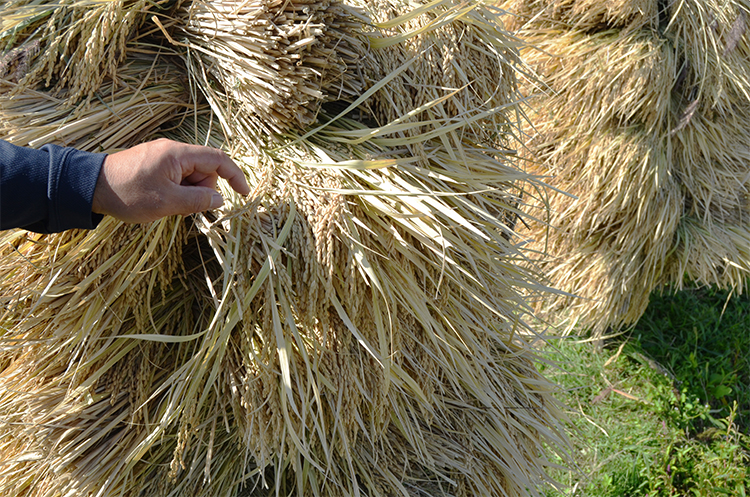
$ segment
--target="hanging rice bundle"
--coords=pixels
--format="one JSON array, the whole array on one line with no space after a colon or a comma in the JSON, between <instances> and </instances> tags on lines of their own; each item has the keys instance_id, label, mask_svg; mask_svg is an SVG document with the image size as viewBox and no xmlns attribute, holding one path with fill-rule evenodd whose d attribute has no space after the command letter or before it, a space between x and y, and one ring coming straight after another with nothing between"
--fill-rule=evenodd
<instances>
[{"instance_id":1,"label":"hanging rice bundle","mask_svg":"<svg viewBox=\"0 0 750 497\"><path fill-rule=\"evenodd\" d=\"M0 408L3 429L0 433L0 489L14 495L45 495L75 486L66 463L80 457L87 461L80 469L91 474L91 492L99 489L107 457L121 458L120 448L144 433L122 428L141 419L135 407L146 399L129 396L135 391L129 375L96 374L116 340L112 337L133 327L142 331L151 320L168 321L180 308L179 293L171 290L172 281L183 268L182 246L187 232L185 222L177 217L142 226L128 225L107 217L94 232L75 230L47 236L7 230L0 237L0 257L3 286L0 325L4 336L0 362L4 386ZM163 57L146 58L141 49L138 56L129 50L127 60L119 69L117 80L105 80L93 104L70 107L61 96L28 89L13 95L14 85L6 84L0 97L0 112L4 125L2 138L25 147L53 143L94 151L113 151L145 140L160 127L179 119L188 110L181 73ZM167 373L166 363L158 358L166 352L140 344L123 358L136 381L149 385ZM163 366L153 377L138 376L139 363L152 361ZM92 425L82 428L81 420L88 420Z\"/></svg>"},{"instance_id":2,"label":"hanging rice bundle","mask_svg":"<svg viewBox=\"0 0 750 497\"><path fill-rule=\"evenodd\" d=\"M505 239L512 232L501 213L512 212L524 189L534 185L530 178L509 165L510 153L475 139L516 117L510 99L492 106L490 97L515 96L514 85L503 86L504 73L499 72L493 91L460 94L468 82L455 78L447 87L443 70L420 74L425 92L419 95L412 63L418 66L430 44L436 53L461 45L449 33L457 32L501 61L503 52L476 35L496 30L496 12L473 3L461 13L474 21L461 26L454 2L441 2L412 12L392 3L392 24L380 23L374 26L395 31L369 34L373 60L396 61L361 99L375 104L357 109L360 115L371 107L381 126L373 128L343 117L321 119L329 124L279 149L269 170L252 167L271 199L228 219L222 230L214 223L205 232L221 261L253 259L254 274L268 274L263 291L257 279L245 282L233 270L223 288L245 288L237 311L225 306L220 322L261 321L253 327L265 353L242 353L259 392L242 401L262 417L252 425L256 461L265 461L267 453L298 490L316 492L319 484L304 468L322 466L329 472L328 492L357 493L354 481L366 482L367 493L387 494L442 486L441 478L462 482L445 488L446 493L526 493L542 478L541 433L557 438L543 427L544 391L499 367L499 359L528 354L514 336L523 304L514 288L533 286L514 264L519 252ZM440 426L441 413L476 402L483 407L473 429L456 431L456 422ZM402 88L409 96L397 118L382 111L386 97L403 98ZM530 418L517 414L520 425L503 414L509 406L538 407ZM507 443L487 443L487 439L507 440L506 432L525 440L506 453ZM383 430L397 427L399 445L389 447L382 438ZM483 469L468 473L462 461L483 461ZM443 455L446 446L463 448L449 463ZM433 444L424 442L425 427L438 435ZM403 489L403 480L423 481L416 489ZM376 464L400 454L386 471ZM455 53L444 59L457 66L461 60ZM288 463L279 464L277 455L286 450ZM258 357L274 361L259 370ZM536 377L526 362L523 377ZM516 59L503 60L506 73ZM259 393L273 390L275 401ZM364 461L356 456L364 449L369 455ZM438 72L440 84L430 80Z\"/></svg>"},{"instance_id":3,"label":"hanging rice bundle","mask_svg":"<svg viewBox=\"0 0 750 497\"><path fill-rule=\"evenodd\" d=\"M130 40L150 9L158 10L159 3L146 0L106 0L98 2L88 2L73 0L56 3L24 0L10 0L0 7L0 77L19 82L20 89L37 87L41 82L58 90L67 89L68 103L77 103L82 96L91 99L101 86L107 77L115 78L116 69L126 56L126 43Z\"/></svg>"},{"instance_id":4,"label":"hanging rice bundle","mask_svg":"<svg viewBox=\"0 0 750 497\"><path fill-rule=\"evenodd\" d=\"M211 114L199 107L167 135L218 146L230 143L253 191L242 199L221 183L227 206L185 221L166 220L133 230L124 240L112 235L120 230L106 224L72 244L63 234L35 240L18 233L3 246L9 255L0 282L22 273L36 276L24 285L14 279L1 321L9 345L0 350L0 379L8 390L0 393L0 418L8 429L0 434L0 489L23 496L70 495L179 496L250 495L538 495L546 477L548 447L562 451L566 446L551 385L537 373L524 319L527 296L541 289L531 273L518 265L525 258L511 240L518 204L536 197L544 185L517 168L514 150L518 121L513 66L518 63L512 41L503 46L498 12L481 3L444 1L418 6L380 2L371 14L381 22L357 36L374 47L365 72L366 92L344 109L322 105L311 130L276 137L275 150L256 143L247 119L234 119L236 100L214 89L224 85L189 49L191 73L209 100ZM441 53L442 69L436 71L421 60ZM378 69L376 61L399 61L394 69ZM481 73L477 60L497 72ZM400 102L388 110L388 94Z\"/></svg>"},{"instance_id":5,"label":"hanging rice bundle","mask_svg":"<svg viewBox=\"0 0 750 497\"><path fill-rule=\"evenodd\" d=\"M747 61L750 50L747 34L747 22L750 6L747 2L678 2L669 28L677 52L683 60L681 73L675 88L678 98L670 132L675 144L676 172L685 193L684 220L676 238L674 274L684 268L685 276L700 284L717 284L743 292L750 264L747 251L750 214L748 199L750 180L747 109L750 103L750 65ZM675 275L672 284L681 285L683 280Z\"/></svg>"},{"instance_id":6,"label":"hanging rice bundle","mask_svg":"<svg viewBox=\"0 0 750 497\"><path fill-rule=\"evenodd\" d=\"M684 217L675 239L674 265L671 283L679 287L685 278L700 284L714 284L734 289L740 294L744 289L750 264L747 254L746 244L750 219L750 203L747 196L750 186L750 170L747 165L750 151L747 140L747 114L739 109L736 115L708 119L700 113L691 116L689 125L675 134L677 162L675 173L686 189L683 209ZM677 277L681 271L685 276Z\"/></svg>"},{"instance_id":7,"label":"hanging rice bundle","mask_svg":"<svg viewBox=\"0 0 750 497\"><path fill-rule=\"evenodd\" d=\"M322 102L333 100L351 100L361 92L362 85L355 71L359 55L364 49L355 35L362 20L362 14L338 0L257 0L242 2L225 0L220 2L195 1L187 3L177 13L175 34L189 49L192 71L204 91L212 93L221 100L225 130L230 136L240 132L247 142L263 141L292 129L308 127L314 120ZM242 126L228 125L234 120L241 122Z\"/></svg>"},{"instance_id":8,"label":"hanging rice bundle","mask_svg":"<svg viewBox=\"0 0 750 497\"><path fill-rule=\"evenodd\" d=\"M661 7L658 2L630 2L617 14L626 17L637 6L643 13L658 10L658 30L624 23L584 27L584 15L564 21L549 14L553 2L509 2L503 6L519 11L519 35L538 49L525 52L525 59L548 85L533 99L531 121L537 134L528 153L538 174L552 177L551 185L574 196L552 193L548 202L552 209L551 227L532 224L528 235L537 251L548 249L550 257L539 256L553 286L583 297L579 299L552 297L546 308L550 313L568 308L571 326L580 321L598 333L635 322L646 308L650 292L666 285L681 286L686 280L741 289L750 264L741 245L747 234L748 144L746 109L750 100L747 94L747 42L744 25L749 6L740 1L724 2L683 0Z\"/></svg>"},{"instance_id":9,"label":"hanging rice bundle","mask_svg":"<svg viewBox=\"0 0 750 497\"><path fill-rule=\"evenodd\" d=\"M606 317L613 315L634 321L641 315L648 303L649 292L633 292L632 288L653 287L659 283L672 248L672 237L680 221L683 199L678 183L663 168L669 162L659 141L651 139L643 128L634 127L626 130L600 130L598 135L581 131L574 133L559 127L559 134L550 135L545 148L553 159L560 159L565 166L557 171L556 184L566 184L569 192L577 197L574 204L568 195L552 194L549 199L550 223L554 230L534 222L529 238L538 237L532 248L539 251L552 284L562 285L576 297L558 297L551 302L544 302L550 314L568 309L573 316L605 316L605 321L592 324L607 327Z\"/></svg>"},{"instance_id":10,"label":"hanging rice bundle","mask_svg":"<svg viewBox=\"0 0 750 497\"><path fill-rule=\"evenodd\" d=\"M296 476L288 479L297 489L315 493L318 481L299 481L307 465L325 467L329 474L328 493L356 494L355 481L367 481L367 493L389 494L399 490L404 479L424 482L418 488L440 484L443 477L463 483L447 486L448 496L486 488L488 495L521 493L543 477L540 441L544 432L545 394L533 385L537 380L521 344L513 341L520 301L512 298L512 286L528 285L509 261L515 255L505 240L503 221L489 213L503 202L494 192L486 194L488 177L509 183L521 179L518 172L493 159L489 148L462 149L464 161L457 165L438 139L421 141L426 152L418 158L409 151L388 150L389 137L344 119L340 130L329 126L312 141L324 154L312 148L297 157L289 154L264 174L271 212L260 206L223 226L203 230L220 250L217 259L254 261L243 266L274 269L255 297L222 310L227 316L218 322L260 321L254 325L255 348L240 353L253 388L242 396L250 415L245 439L253 441L255 462L265 461ZM441 426L441 414L456 404L483 406L468 430L456 431L456 421ZM245 289L238 294L252 296L259 280L243 282L235 270L222 288ZM424 196L449 180L470 198ZM507 452L508 443L487 443L487 439L503 440L508 431L522 441ZM399 446L389 446L382 434L387 427L397 428ZM507 361L516 355L524 375L509 374ZM443 454L446 445L465 448L447 461ZM436 435L431 444L423 440L426 429ZM384 469L376 463L401 455ZM284 452L291 461L281 466L277 458ZM532 408L512 416L502 415L511 410ZM467 461L473 461L477 472L466 472ZM429 161L430 169L419 166L419 159ZM478 208L484 213L479 220L472 210ZM338 142L349 143L348 147L333 147ZM372 137L356 145L357 138Z\"/></svg>"},{"instance_id":11,"label":"hanging rice bundle","mask_svg":"<svg viewBox=\"0 0 750 497\"><path fill-rule=\"evenodd\" d=\"M36 147L50 143L96 152L110 152L137 144L153 134L157 129L183 117L191 108L186 103L187 94L179 69L165 58L159 56L148 58L141 54L133 54L120 68L117 80L107 80L100 88L97 101L87 106L71 107L65 103L65 94L59 99L45 92L27 89L15 95L16 87L8 82L0 86L1 138L16 145ZM34 235L21 232L6 232L2 234L2 250L7 251L6 270L11 272L5 280L9 291L3 295L15 302L11 307L17 317L24 317L25 307L21 303L35 296L32 287L52 285L50 269L41 262L50 259L60 264L54 282L64 287L76 281L75 291L85 293L81 282L85 281L98 291L98 299L109 292L100 286L106 272L118 263L114 259L116 253L128 257L130 266L116 267L112 272L119 272L119 278L112 293L117 296L127 293L131 302L138 298L140 287L133 281L144 279L133 266L147 264L134 247L153 244L159 266L153 273L159 275L162 288L169 284L180 260L179 252L175 251L172 258L167 257L174 242L181 239L178 220L163 221L150 226L128 226L110 219L105 219L102 228L88 233L76 230L49 236ZM64 321L63 316L48 315L46 319ZM80 312L73 312L72 319L82 319ZM71 326L68 328L85 330L87 326ZM165 240L145 242L154 236ZM30 264L18 264L22 260L29 260Z\"/></svg>"},{"instance_id":12,"label":"hanging rice bundle","mask_svg":"<svg viewBox=\"0 0 750 497\"><path fill-rule=\"evenodd\" d=\"M553 24L562 29L570 29L586 32L604 31L610 28L622 28L637 29L645 27L657 27L659 22L659 12L661 5L657 0L612 0L608 1L588 0L506 0L500 4L521 19L531 19L548 24Z\"/></svg>"},{"instance_id":13,"label":"hanging rice bundle","mask_svg":"<svg viewBox=\"0 0 750 497\"><path fill-rule=\"evenodd\" d=\"M215 495L255 488L254 495L268 495L276 491L348 495L360 490L379 495L443 490L447 494L526 495L544 479L544 444L561 443L550 386L536 372L528 345L516 334L524 329L516 314L524 305L513 287L532 284L511 259L518 255L501 235L501 220L487 214L471 231L483 235L484 243L465 233L471 206L450 196L432 198L424 193L432 182L461 177L478 209L498 200L475 191L490 172L484 163L482 179L455 167L438 142L426 143L434 171L410 165L417 159L382 147L377 136L352 149L331 147L331 139L373 134L355 121L344 120L345 127L325 129L326 137L275 157L258 158L247 170L254 194L218 219L200 218L199 228L208 244L189 236L182 251L185 272L160 298L158 288L145 287L130 310L116 297L108 307L91 302L84 306L97 312L75 340L62 334L86 325L57 319L47 325L25 316L26 334L14 335L17 357L5 353L4 384L15 386L0 402L4 420L21 428L1 440L7 469L0 481L18 488L26 480L30 496L47 487L63 492L139 495ZM56 304L59 315L73 315L83 304L59 296L70 284L40 282L51 289L36 302ZM489 161L495 179L513 182L524 178L516 170L469 149L463 166ZM128 267L128 274L155 282L154 268ZM418 183L395 182L404 165ZM438 205L437 216L407 216ZM147 321L139 325L134 308L147 309ZM83 283L79 294L103 298ZM478 271L467 272L465 258L470 256ZM61 264L57 272L74 273ZM31 486L42 479L49 487Z\"/></svg>"}]
</instances>

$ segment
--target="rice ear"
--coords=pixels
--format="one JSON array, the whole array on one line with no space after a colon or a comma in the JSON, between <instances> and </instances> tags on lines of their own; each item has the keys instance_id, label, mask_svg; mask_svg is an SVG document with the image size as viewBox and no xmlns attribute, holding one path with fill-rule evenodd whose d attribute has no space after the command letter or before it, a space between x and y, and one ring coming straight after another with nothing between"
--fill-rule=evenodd
<instances>
[{"instance_id":1,"label":"rice ear","mask_svg":"<svg viewBox=\"0 0 750 497\"><path fill-rule=\"evenodd\" d=\"M12 47L6 56L14 52L24 55L11 75L19 85L19 90L36 89L41 84L56 91L67 91L66 102L75 105L82 97L90 101L108 76L114 79L117 68L126 56L126 45L133 37L150 9L158 10L157 4L144 0L111 0L95 3L74 1L55 3L14 0L3 4L0 8L0 47ZM8 71L3 69L3 63L0 58L0 77L6 76Z\"/></svg>"}]
</instances>

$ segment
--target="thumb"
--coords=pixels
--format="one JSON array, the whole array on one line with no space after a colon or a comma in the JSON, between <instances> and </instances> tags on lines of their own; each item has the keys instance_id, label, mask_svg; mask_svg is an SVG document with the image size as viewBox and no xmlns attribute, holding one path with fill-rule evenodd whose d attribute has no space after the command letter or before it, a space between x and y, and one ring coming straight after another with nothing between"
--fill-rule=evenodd
<instances>
[{"instance_id":1,"label":"thumb","mask_svg":"<svg viewBox=\"0 0 750 497\"><path fill-rule=\"evenodd\" d=\"M221 207L224 202L223 197L215 190L209 187L191 186L179 186L175 192L175 197L172 202L172 207L176 210L175 214L180 214L184 215L201 212L211 209L215 209Z\"/></svg>"}]
</instances>

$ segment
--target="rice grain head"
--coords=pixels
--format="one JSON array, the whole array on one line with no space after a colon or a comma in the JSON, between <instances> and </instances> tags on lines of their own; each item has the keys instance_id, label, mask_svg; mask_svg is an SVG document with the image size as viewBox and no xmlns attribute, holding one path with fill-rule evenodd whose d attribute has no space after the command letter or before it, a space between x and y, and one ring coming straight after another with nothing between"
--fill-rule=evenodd
<instances>
[{"instance_id":1,"label":"rice grain head","mask_svg":"<svg viewBox=\"0 0 750 497\"><path fill-rule=\"evenodd\" d=\"M126 44L130 41L150 10L159 11L159 4L141 0L108 0L97 2L70 0L59 2L13 0L5 3L0 8L0 50L5 51L4 58L12 54L24 54L11 78L18 82L20 91L27 89L37 89L40 84L60 92L65 91L67 102L74 105L83 97L90 101L106 79L115 77L117 68L126 56ZM0 77L4 73L0 61Z\"/></svg>"}]
</instances>

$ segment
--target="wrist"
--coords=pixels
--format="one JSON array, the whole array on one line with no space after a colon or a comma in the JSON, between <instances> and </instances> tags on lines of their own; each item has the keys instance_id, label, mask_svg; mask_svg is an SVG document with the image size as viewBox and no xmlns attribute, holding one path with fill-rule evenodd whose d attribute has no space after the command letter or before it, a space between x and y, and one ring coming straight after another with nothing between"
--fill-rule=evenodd
<instances>
[{"instance_id":1,"label":"wrist","mask_svg":"<svg viewBox=\"0 0 750 497\"><path fill-rule=\"evenodd\" d=\"M104 159L97 180L92 200L92 213L105 215L109 215L108 203L107 199L110 198L113 192L107 177L107 162L111 156L107 155Z\"/></svg>"}]
</instances>

